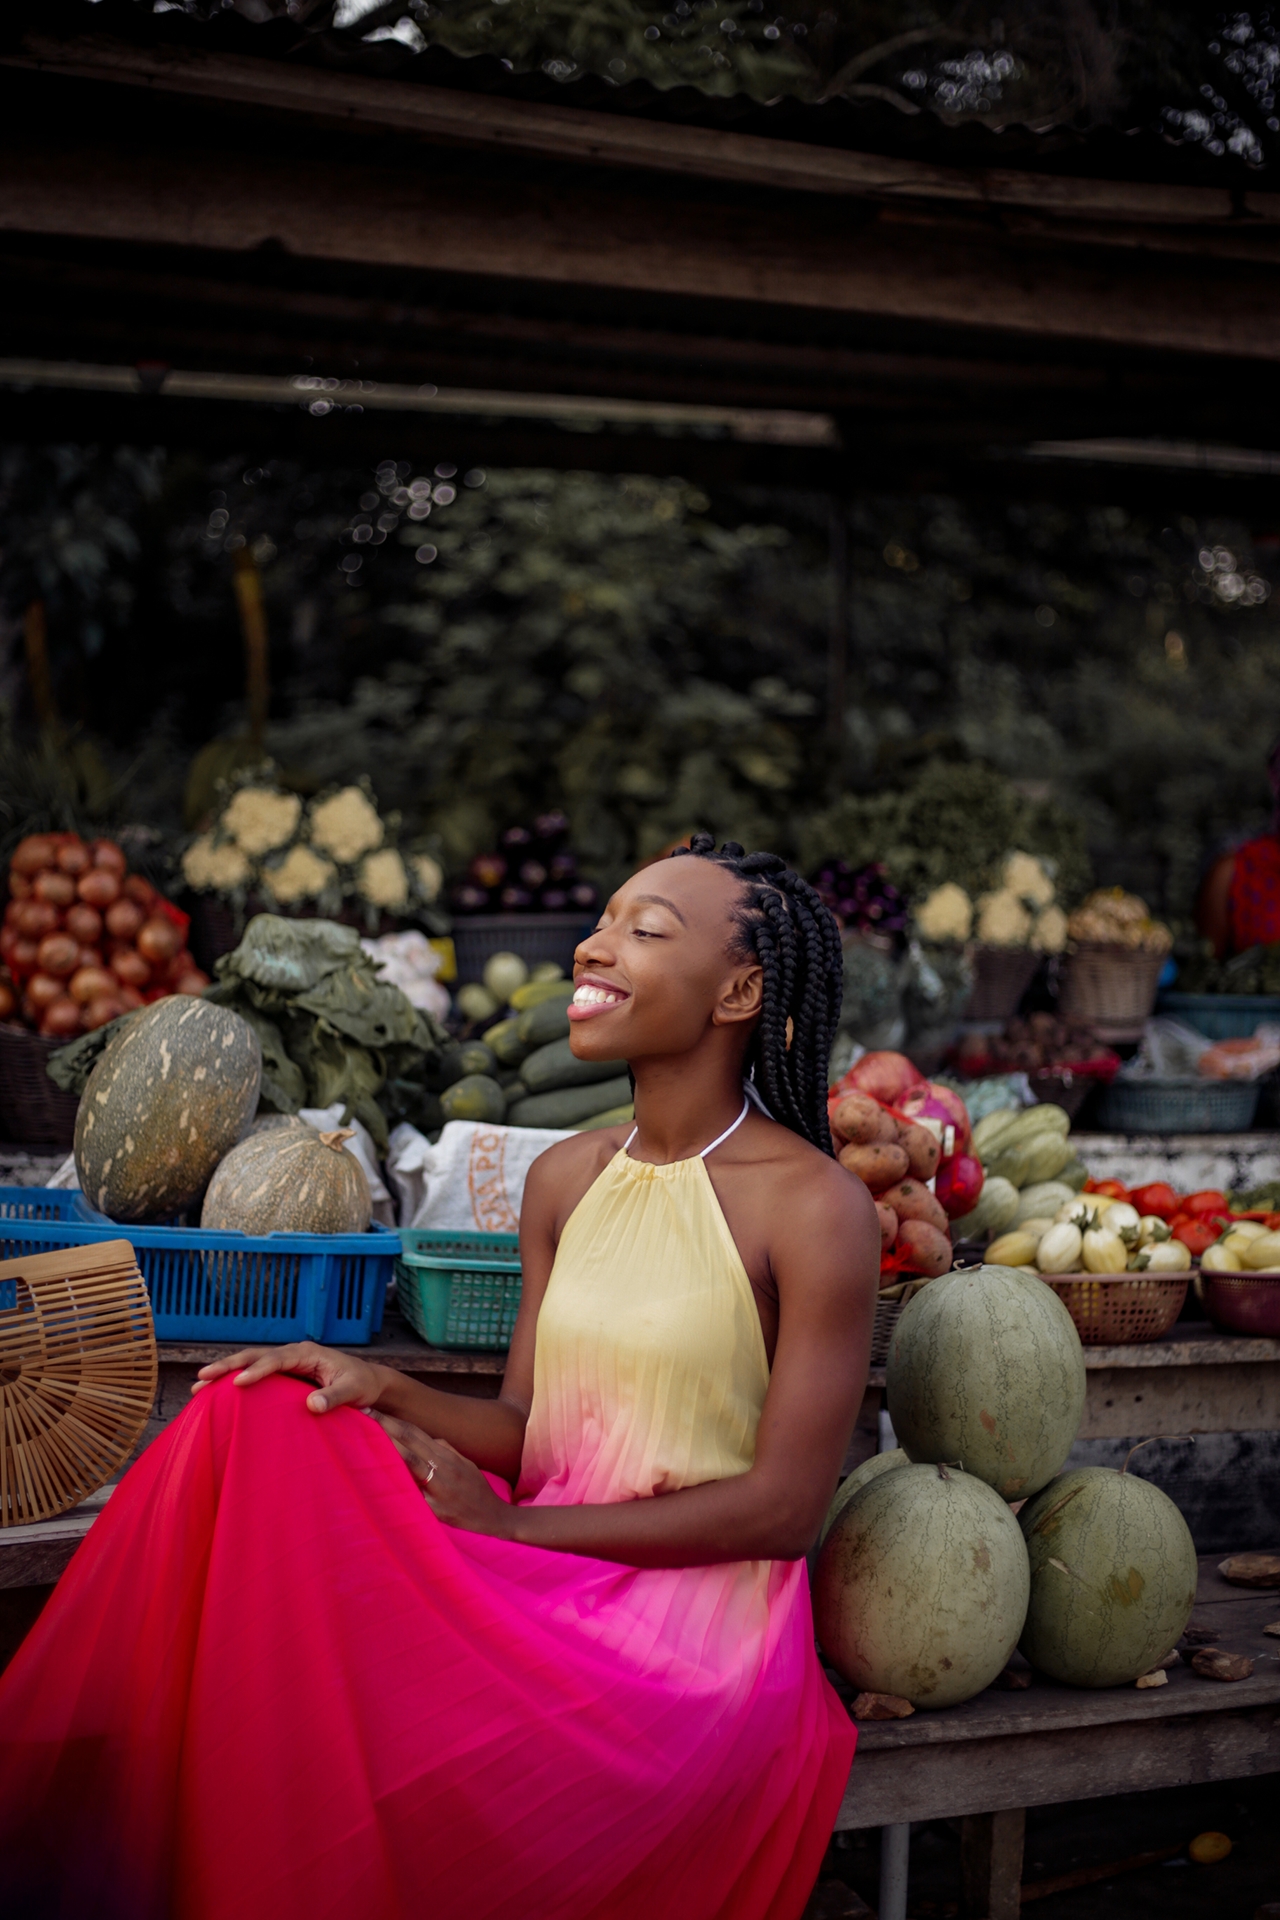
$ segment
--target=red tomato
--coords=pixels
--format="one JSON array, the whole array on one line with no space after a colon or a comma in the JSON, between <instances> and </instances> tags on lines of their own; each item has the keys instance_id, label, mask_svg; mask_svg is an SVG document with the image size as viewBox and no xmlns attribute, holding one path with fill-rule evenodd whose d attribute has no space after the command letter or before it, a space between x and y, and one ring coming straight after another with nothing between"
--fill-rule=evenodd
<instances>
[{"instance_id":1,"label":"red tomato","mask_svg":"<svg viewBox=\"0 0 1280 1920\"><path fill-rule=\"evenodd\" d=\"M1218 1190L1202 1190L1182 1198L1180 1202L1181 1211L1194 1216L1228 1215L1230 1211L1225 1193Z\"/></svg>"},{"instance_id":2,"label":"red tomato","mask_svg":"<svg viewBox=\"0 0 1280 1920\"><path fill-rule=\"evenodd\" d=\"M1179 1197L1168 1183L1156 1182L1130 1190L1129 1199L1141 1215L1157 1217L1168 1221L1183 1208Z\"/></svg>"},{"instance_id":3,"label":"red tomato","mask_svg":"<svg viewBox=\"0 0 1280 1920\"><path fill-rule=\"evenodd\" d=\"M1112 1179L1105 1179L1098 1182L1089 1182L1086 1190L1091 1191L1118 1201L1128 1201L1132 1198L1129 1192L1122 1183Z\"/></svg>"},{"instance_id":4,"label":"red tomato","mask_svg":"<svg viewBox=\"0 0 1280 1920\"><path fill-rule=\"evenodd\" d=\"M1186 1246L1194 1258L1201 1257L1219 1238L1220 1230L1218 1224L1203 1217L1199 1218L1184 1215L1171 1221L1171 1235Z\"/></svg>"}]
</instances>

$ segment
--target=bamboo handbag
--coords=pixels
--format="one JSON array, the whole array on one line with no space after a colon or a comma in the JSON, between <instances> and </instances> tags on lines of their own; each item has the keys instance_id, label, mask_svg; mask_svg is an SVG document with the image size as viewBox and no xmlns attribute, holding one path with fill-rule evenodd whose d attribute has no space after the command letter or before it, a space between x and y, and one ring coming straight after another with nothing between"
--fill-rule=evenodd
<instances>
[{"instance_id":1,"label":"bamboo handbag","mask_svg":"<svg viewBox=\"0 0 1280 1920\"><path fill-rule=\"evenodd\" d=\"M121 1239L0 1262L0 1528L51 1519L76 1506L102 1486L125 1464L141 1435L156 1398L158 1363L151 1308L132 1245Z\"/></svg>"}]
</instances>

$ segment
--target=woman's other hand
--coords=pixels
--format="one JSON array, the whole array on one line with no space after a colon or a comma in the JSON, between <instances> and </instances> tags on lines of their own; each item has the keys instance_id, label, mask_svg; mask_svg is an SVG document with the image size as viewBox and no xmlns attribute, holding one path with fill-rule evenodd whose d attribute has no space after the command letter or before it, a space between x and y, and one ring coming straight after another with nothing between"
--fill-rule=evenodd
<instances>
[{"instance_id":1,"label":"woman's other hand","mask_svg":"<svg viewBox=\"0 0 1280 1920\"><path fill-rule=\"evenodd\" d=\"M307 1396L306 1406L317 1415L345 1405L367 1410L374 1408L385 1384L385 1370L376 1364L322 1346L312 1341L272 1347L252 1347L201 1368L192 1389L193 1393L231 1372L238 1386L247 1387L278 1373L315 1380L318 1389Z\"/></svg>"},{"instance_id":2,"label":"woman's other hand","mask_svg":"<svg viewBox=\"0 0 1280 1920\"><path fill-rule=\"evenodd\" d=\"M373 1416L385 1430L421 1488L434 1514L447 1525L480 1534L501 1535L507 1532L511 1507L494 1493L481 1470L456 1451L449 1443L390 1415L374 1412Z\"/></svg>"}]
</instances>

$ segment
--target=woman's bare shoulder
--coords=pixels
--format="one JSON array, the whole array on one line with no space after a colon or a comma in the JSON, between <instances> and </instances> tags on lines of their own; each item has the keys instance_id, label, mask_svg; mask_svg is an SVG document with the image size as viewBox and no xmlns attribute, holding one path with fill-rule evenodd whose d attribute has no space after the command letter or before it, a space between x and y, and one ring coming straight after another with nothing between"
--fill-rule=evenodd
<instances>
[{"instance_id":1,"label":"woman's bare shoulder","mask_svg":"<svg viewBox=\"0 0 1280 1920\"><path fill-rule=\"evenodd\" d=\"M589 1130L556 1142L531 1162L524 1192L536 1198L555 1196L563 1192L576 1190L575 1197L579 1197L615 1155L631 1130L629 1123Z\"/></svg>"}]
</instances>

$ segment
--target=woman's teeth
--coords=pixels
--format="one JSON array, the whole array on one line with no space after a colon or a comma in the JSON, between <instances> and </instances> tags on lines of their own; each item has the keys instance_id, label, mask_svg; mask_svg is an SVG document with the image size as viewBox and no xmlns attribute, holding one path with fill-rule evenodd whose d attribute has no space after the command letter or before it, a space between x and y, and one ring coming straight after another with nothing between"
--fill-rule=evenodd
<instances>
[{"instance_id":1,"label":"woman's teeth","mask_svg":"<svg viewBox=\"0 0 1280 1920\"><path fill-rule=\"evenodd\" d=\"M580 1007L596 1005L606 1005L611 1006L619 1004L625 996L614 991L587 985L580 985L573 994L573 1005Z\"/></svg>"}]
</instances>

